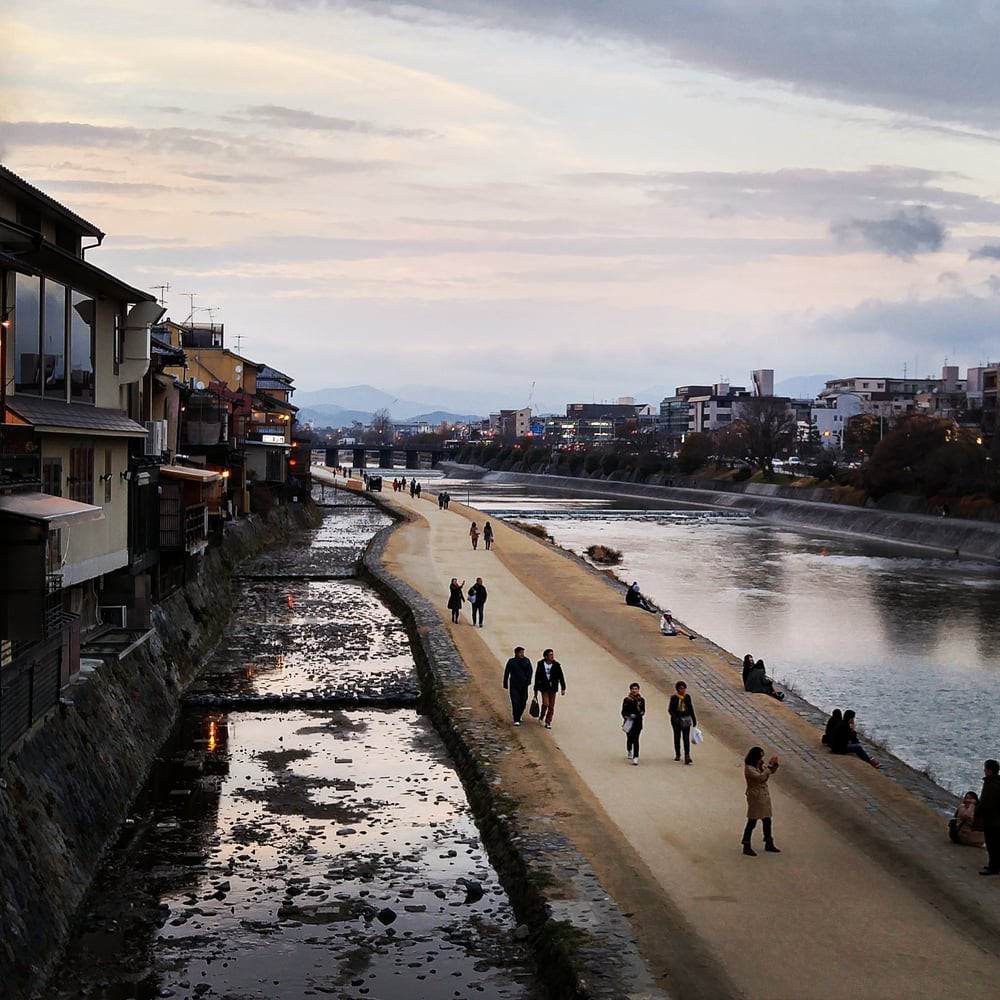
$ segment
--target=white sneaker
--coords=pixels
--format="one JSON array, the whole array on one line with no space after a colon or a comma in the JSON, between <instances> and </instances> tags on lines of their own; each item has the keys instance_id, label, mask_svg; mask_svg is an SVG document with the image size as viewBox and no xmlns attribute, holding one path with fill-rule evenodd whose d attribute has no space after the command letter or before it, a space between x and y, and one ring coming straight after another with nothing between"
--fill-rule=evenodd
<instances>
[{"instance_id":1,"label":"white sneaker","mask_svg":"<svg viewBox=\"0 0 1000 1000\"><path fill-rule=\"evenodd\" d=\"M520 726L522 722L518 721L513 722L514 726Z\"/></svg>"},{"instance_id":2,"label":"white sneaker","mask_svg":"<svg viewBox=\"0 0 1000 1000\"><path fill-rule=\"evenodd\" d=\"M640 758L636 757L632 759L632 762L634 766L638 766L639 762L639 759Z\"/></svg>"}]
</instances>

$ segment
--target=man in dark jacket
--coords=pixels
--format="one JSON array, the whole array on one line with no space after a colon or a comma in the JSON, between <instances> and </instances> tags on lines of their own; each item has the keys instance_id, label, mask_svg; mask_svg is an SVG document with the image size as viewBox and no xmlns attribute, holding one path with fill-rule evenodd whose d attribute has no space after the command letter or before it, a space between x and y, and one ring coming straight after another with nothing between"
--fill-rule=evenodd
<instances>
[{"instance_id":1,"label":"man in dark jacket","mask_svg":"<svg viewBox=\"0 0 1000 1000\"><path fill-rule=\"evenodd\" d=\"M477 618L479 627L483 627L483 610L488 596L482 578L478 577L475 583L469 590L468 599L472 608L472 623L474 627L477 623Z\"/></svg>"},{"instance_id":2,"label":"man in dark jacket","mask_svg":"<svg viewBox=\"0 0 1000 1000\"><path fill-rule=\"evenodd\" d=\"M533 671L531 662L525 655L525 650L522 645L514 648L514 656L507 661L503 679L503 688L509 690L514 726L520 726L523 713L527 704L529 688L531 684Z\"/></svg>"},{"instance_id":3,"label":"man in dark jacket","mask_svg":"<svg viewBox=\"0 0 1000 1000\"><path fill-rule=\"evenodd\" d=\"M538 661L536 668L534 683L534 690L541 695L542 709L539 719L547 728L551 728L556 694L559 689L564 696L566 692L566 686L562 669L560 663L554 659L553 649L544 650L543 659Z\"/></svg>"},{"instance_id":4,"label":"man in dark jacket","mask_svg":"<svg viewBox=\"0 0 1000 1000\"><path fill-rule=\"evenodd\" d=\"M973 823L973 829L984 831L985 842L988 853L988 864L980 871L980 875L1000 875L1000 763L993 758L984 762L984 780Z\"/></svg>"}]
</instances>

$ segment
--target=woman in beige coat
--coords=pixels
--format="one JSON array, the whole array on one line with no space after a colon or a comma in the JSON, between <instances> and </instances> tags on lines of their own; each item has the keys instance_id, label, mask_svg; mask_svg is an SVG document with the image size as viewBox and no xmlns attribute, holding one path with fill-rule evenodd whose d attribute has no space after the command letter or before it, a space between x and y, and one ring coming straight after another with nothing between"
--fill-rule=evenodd
<instances>
[{"instance_id":1,"label":"woman in beige coat","mask_svg":"<svg viewBox=\"0 0 1000 1000\"><path fill-rule=\"evenodd\" d=\"M764 760L764 750L758 746L753 746L745 758L745 769L747 808L747 820L742 838L743 854L749 856L758 856L751 846L751 836L758 820L762 821L765 846L765 851L771 853L781 853L775 845L772 836L772 810L768 784L769 777L780 767L777 755L773 755L765 767Z\"/></svg>"}]
</instances>

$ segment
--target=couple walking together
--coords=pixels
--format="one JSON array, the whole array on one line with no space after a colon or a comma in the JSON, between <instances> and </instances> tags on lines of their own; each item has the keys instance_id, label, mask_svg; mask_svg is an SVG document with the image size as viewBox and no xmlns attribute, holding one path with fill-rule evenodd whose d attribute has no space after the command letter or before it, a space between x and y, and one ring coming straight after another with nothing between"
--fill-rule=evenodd
<instances>
[{"instance_id":1,"label":"couple walking together","mask_svg":"<svg viewBox=\"0 0 1000 1000\"><path fill-rule=\"evenodd\" d=\"M685 682L679 680L675 685L675 693L671 696L668 706L668 712L674 737L675 761L681 761L681 747L683 743L686 764L691 764L691 732L697 721L692 701ZM621 711L623 720L622 728L626 735L626 757L634 766L639 764L639 742L645 714L645 701L640 692L640 685L634 681L630 686L629 693L623 701Z\"/></svg>"},{"instance_id":2,"label":"couple walking together","mask_svg":"<svg viewBox=\"0 0 1000 1000\"><path fill-rule=\"evenodd\" d=\"M540 695L541 705L538 717L547 729L551 727L557 692L566 693L566 684L561 664L556 660L552 649L545 649L533 672L531 662L526 656L524 647L519 646L514 649L514 656L507 661L503 679L503 688L509 690L514 725L519 727L528 699L529 686L533 683L536 699Z\"/></svg>"}]
</instances>

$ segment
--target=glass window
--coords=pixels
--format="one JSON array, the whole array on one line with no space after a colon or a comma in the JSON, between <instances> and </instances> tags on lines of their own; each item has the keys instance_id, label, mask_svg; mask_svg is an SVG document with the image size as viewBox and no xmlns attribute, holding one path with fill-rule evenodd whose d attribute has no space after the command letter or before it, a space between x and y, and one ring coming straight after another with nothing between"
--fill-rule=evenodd
<instances>
[{"instance_id":1,"label":"glass window","mask_svg":"<svg viewBox=\"0 0 1000 1000\"><path fill-rule=\"evenodd\" d=\"M45 370L44 395L65 399L66 377L65 362L66 332L67 290L65 286L47 279L44 283L43 340Z\"/></svg>"},{"instance_id":2,"label":"glass window","mask_svg":"<svg viewBox=\"0 0 1000 1000\"><path fill-rule=\"evenodd\" d=\"M15 288L14 331L13 339L15 360L14 367L15 392L40 395L42 385L40 339L40 304L41 282L39 277L17 274Z\"/></svg>"},{"instance_id":3,"label":"glass window","mask_svg":"<svg viewBox=\"0 0 1000 1000\"><path fill-rule=\"evenodd\" d=\"M96 303L93 299L77 291L73 291L70 315L71 364L70 387L72 402L94 402L94 366Z\"/></svg>"}]
</instances>

